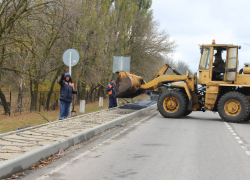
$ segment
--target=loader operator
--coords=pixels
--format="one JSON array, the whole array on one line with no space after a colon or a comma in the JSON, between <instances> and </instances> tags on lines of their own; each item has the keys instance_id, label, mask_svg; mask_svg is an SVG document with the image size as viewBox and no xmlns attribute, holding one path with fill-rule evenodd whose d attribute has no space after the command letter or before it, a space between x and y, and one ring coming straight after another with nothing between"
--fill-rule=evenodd
<instances>
[{"instance_id":1,"label":"loader operator","mask_svg":"<svg viewBox=\"0 0 250 180\"><path fill-rule=\"evenodd\" d=\"M117 107L117 101L115 97L115 92L114 87L116 86L114 78L113 80L112 78L110 84L108 84L107 89L107 91L109 95L109 109L115 107Z\"/></svg>"},{"instance_id":2,"label":"loader operator","mask_svg":"<svg viewBox=\"0 0 250 180\"><path fill-rule=\"evenodd\" d=\"M221 57L221 54L217 52L214 56L215 56L215 59L213 65L214 66L213 69L213 80L221 80L219 76L221 75L219 74L223 72L224 74L225 68L225 63Z\"/></svg>"}]
</instances>

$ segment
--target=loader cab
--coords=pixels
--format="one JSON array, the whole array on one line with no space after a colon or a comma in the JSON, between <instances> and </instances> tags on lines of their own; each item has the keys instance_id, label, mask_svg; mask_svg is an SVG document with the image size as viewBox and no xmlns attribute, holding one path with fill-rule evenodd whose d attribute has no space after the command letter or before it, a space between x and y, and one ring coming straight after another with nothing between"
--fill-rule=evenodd
<instances>
[{"instance_id":1,"label":"loader cab","mask_svg":"<svg viewBox=\"0 0 250 180\"><path fill-rule=\"evenodd\" d=\"M213 82L217 84L222 83L226 81L236 81L238 64L238 46L223 44L211 44L209 45L203 45L200 47L201 51L201 57L199 67L199 84L205 85L210 82Z\"/></svg>"}]
</instances>

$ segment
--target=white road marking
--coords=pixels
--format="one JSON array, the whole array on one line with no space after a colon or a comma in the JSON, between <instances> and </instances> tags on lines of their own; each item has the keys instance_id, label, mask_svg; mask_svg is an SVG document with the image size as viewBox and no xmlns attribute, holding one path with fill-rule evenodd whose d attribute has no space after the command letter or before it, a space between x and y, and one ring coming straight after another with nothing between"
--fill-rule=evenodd
<instances>
[{"instance_id":1,"label":"white road marking","mask_svg":"<svg viewBox=\"0 0 250 180\"><path fill-rule=\"evenodd\" d=\"M90 150L84 151L86 152L81 153L74 158L55 168L46 174L36 179L37 180L44 180L45 178L49 178L49 176L56 172L57 172L67 166L71 164L75 161L81 158L89 153L94 150L98 148L108 142L115 138L121 134L122 134L131 128L141 123L147 119L149 119L153 117L153 116L157 114L157 113L152 114L154 115L149 116L134 124L125 129L117 134L106 140L94 147Z\"/></svg>"},{"instance_id":2,"label":"white road marking","mask_svg":"<svg viewBox=\"0 0 250 180\"><path fill-rule=\"evenodd\" d=\"M237 139L239 144L243 144L243 141L239 139L241 138L237 136L237 135L230 125L226 122L224 122L226 126L229 130L235 137L235 139ZM250 156L250 152L247 148L246 146L242 145L240 146L245 150L246 154Z\"/></svg>"},{"instance_id":3,"label":"white road marking","mask_svg":"<svg viewBox=\"0 0 250 180\"><path fill-rule=\"evenodd\" d=\"M244 146L240 146L244 149L246 149L246 147Z\"/></svg>"}]
</instances>

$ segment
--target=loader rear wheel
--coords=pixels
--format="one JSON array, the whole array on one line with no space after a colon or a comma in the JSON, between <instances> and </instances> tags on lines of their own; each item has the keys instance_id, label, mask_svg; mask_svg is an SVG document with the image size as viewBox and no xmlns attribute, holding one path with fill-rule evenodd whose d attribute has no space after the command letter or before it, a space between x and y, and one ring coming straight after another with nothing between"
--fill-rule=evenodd
<instances>
[{"instance_id":1,"label":"loader rear wheel","mask_svg":"<svg viewBox=\"0 0 250 180\"><path fill-rule=\"evenodd\" d=\"M218 105L218 112L220 116L224 121L229 122L237 122L235 123L246 121L249 115L250 109L250 105L248 99L242 93L236 92L228 92L220 98Z\"/></svg>"},{"instance_id":2,"label":"loader rear wheel","mask_svg":"<svg viewBox=\"0 0 250 180\"><path fill-rule=\"evenodd\" d=\"M158 109L162 116L166 117L167 118L178 118L184 115L186 111L187 103L186 98L182 93L177 90L168 90L159 97L157 105L158 105Z\"/></svg>"}]
</instances>

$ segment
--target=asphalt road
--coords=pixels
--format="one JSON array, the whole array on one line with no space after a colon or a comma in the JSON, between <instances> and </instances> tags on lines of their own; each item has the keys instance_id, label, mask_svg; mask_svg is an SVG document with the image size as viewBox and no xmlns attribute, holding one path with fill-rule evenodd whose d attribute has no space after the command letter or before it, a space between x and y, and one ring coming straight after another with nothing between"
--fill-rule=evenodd
<instances>
[{"instance_id":1,"label":"asphalt road","mask_svg":"<svg viewBox=\"0 0 250 180\"><path fill-rule=\"evenodd\" d=\"M87 144L83 145L75 152L43 169L31 173L23 179L56 180L100 180L98 179L111 180L123 179L154 180L215 180L219 179L224 180L250 180L250 149L250 122L240 124L226 123L222 122L218 114L210 112L196 112L192 113L187 117L179 119L165 119L156 111L149 117L144 117L116 130L109 135L93 140Z\"/></svg>"}]
</instances>

